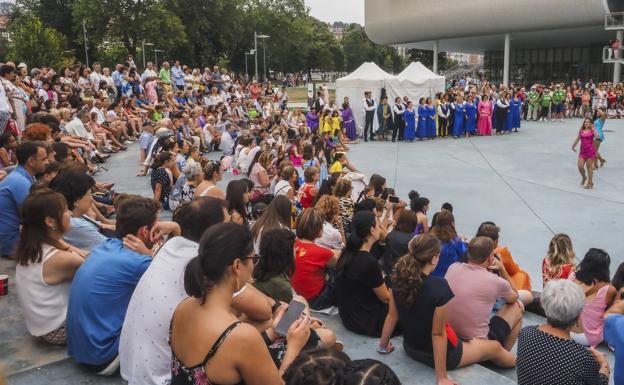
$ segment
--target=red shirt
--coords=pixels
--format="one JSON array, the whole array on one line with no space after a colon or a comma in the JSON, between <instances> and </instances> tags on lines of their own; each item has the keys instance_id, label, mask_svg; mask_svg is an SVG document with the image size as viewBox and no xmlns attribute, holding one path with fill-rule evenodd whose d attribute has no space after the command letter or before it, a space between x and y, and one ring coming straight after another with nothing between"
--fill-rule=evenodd
<instances>
[{"instance_id":1,"label":"red shirt","mask_svg":"<svg viewBox=\"0 0 624 385\"><path fill-rule=\"evenodd\" d=\"M313 204L315 196L312 193L311 189L315 187L312 185L305 184L300 187L299 194L299 201L301 205L304 209L307 208L313 207Z\"/></svg>"},{"instance_id":2,"label":"red shirt","mask_svg":"<svg viewBox=\"0 0 624 385\"><path fill-rule=\"evenodd\" d=\"M319 295L325 286L325 267L328 260L333 256L333 252L327 248L319 246L313 243L302 242L298 239L295 240L295 270L291 280L292 287L296 292L307 300L311 300Z\"/></svg>"}]
</instances>

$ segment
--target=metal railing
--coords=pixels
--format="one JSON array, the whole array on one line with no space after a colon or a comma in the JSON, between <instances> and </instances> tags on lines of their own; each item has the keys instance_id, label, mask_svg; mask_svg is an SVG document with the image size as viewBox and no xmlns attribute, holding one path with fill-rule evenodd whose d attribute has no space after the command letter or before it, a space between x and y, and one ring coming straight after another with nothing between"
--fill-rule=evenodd
<instances>
[{"instance_id":1,"label":"metal railing","mask_svg":"<svg viewBox=\"0 0 624 385\"><path fill-rule=\"evenodd\" d=\"M624 30L624 12L617 12L613 13L609 13L605 15L605 30Z\"/></svg>"},{"instance_id":2,"label":"metal railing","mask_svg":"<svg viewBox=\"0 0 624 385\"><path fill-rule=\"evenodd\" d=\"M606 46L604 47L603 48L603 58L602 56L603 63L624 63L624 59L622 56L622 47L615 49L610 46Z\"/></svg>"}]
</instances>

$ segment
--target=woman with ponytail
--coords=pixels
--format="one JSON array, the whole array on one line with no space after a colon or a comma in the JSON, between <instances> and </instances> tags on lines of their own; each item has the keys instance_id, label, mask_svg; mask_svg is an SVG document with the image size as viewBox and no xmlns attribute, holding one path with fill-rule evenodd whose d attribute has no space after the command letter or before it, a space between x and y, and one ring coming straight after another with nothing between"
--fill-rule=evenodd
<instances>
[{"instance_id":1,"label":"woman with ponytail","mask_svg":"<svg viewBox=\"0 0 624 385\"><path fill-rule=\"evenodd\" d=\"M476 339L465 341L458 339L455 333L447 323L447 303L455 296L446 280L431 274L436 268L441 248L438 238L428 234L421 234L410 241L408 253L398 260L392 277L393 287L391 292L388 316L384 324L378 350L381 354L390 354L394 348L389 340L398 321L403 325L404 351L412 358L435 368L438 385L450 385L456 383L447 377L447 371L479 362L491 360L500 365L500 359L505 349L496 341Z\"/></svg>"},{"instance_id":2,"label":"woman with ponytail","mask_svg":"<svg viewBox=\"0 0 624 385\"><path fill-rule=\"evenodd\" d=\"M283 384L282 376L307 342L310 335L309 317L305 314L291 325L286 338L287 346L279 370L274 363L261 334L251 324L241 323L232 312L232 297L251 277L257 257L254 252L251 232L247 227L231 222L211 226L202 236L197 256L190 261L184 273L184 287L190 297L178 305L171 321L170 343L172 350L172 385L229 384L262 384L279 385ZM276 336L272 327L265 332L270 340ZM284 310L282 308L276 316L274 325L278 324Z\"/></svg>"},{"instance_id":3,"label":"woman with ponytail","mask_svg":"<svg viewBox=\"0 0 624 385\"><path fill-rule=\"evenodd\" d=\"M383 325L388 309L390 295L377 260L370 252L371 248L379 239L381 230L374 211L359 211L353 216L352 229L345 248L337 263L336 290L336 300L340 316L345 327L356 333L371 336L380 336Z\"/></svg>"}]
</instances>

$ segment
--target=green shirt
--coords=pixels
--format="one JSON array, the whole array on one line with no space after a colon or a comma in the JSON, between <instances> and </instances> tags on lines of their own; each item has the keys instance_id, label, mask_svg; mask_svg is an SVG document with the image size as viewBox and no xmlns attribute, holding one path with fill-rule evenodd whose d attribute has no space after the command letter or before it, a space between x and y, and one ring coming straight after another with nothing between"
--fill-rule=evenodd
<instances>
[{"instance_id":1,"label":"green shirt","mask_svg":"<svg viewBox=\"0 0 624 385\"><path fill-rule=\"evenodd\" d=\"M171 75L169 70L164 68L161 68L159 75L160 80L165 84L171 84Z\"/></svg>"},{"instance_id":2,"label":"green shirt","mask_svg":"<svg viewBox=\"0 0 624 385\"><path fill-rule=\"evenodd\" d=\"M283 275L273 277L266 281L259 281L257 280L253 282L253 286L261 292L269 297L282 302L289 303L293 297L291 284L289 278Z\"/></svg>"},{"instance_id":3,"label":"green shirt","mask_svg":"<svg viewBox=\"0 0 624 385\"><path fill-rule=\"evenodd\" d=\"M552 99L552 95L550 93L548 94L543 94L541 102L542 107L549 107L551 104Z\"/></svg>"},{"instance_id":4,"label":"green shirt","mask_svg":"<svg viewBox=\"0 0 624 385\"><path fill-rule=\"evenodd\" d=\"M152 116L152 120L156 122L161 120L163 119L163 115L162 113L154 112Z\"/></svg>"},{"instance_id":5,"label":"green shirt","mask_svg":"<svg viewBox=\"0 0 624 385\"><path fill-rule=\"evenodd\" d=\"M554 92L553 98L553 102L558 104L564 100L566 95L566 93L562 90L558 90Z\"/></svg>"},{"instance_id":6,"label":"green shirt","mask_svg":"<svg viewBox=\"0 0 624 385\"><path fill-rule=\"evenodd\" d=\"M534 91L530 91L528 94L528 99L530 104L537 104L539 100L539 93L538 93Z\"/></svg>"}]
</instances>

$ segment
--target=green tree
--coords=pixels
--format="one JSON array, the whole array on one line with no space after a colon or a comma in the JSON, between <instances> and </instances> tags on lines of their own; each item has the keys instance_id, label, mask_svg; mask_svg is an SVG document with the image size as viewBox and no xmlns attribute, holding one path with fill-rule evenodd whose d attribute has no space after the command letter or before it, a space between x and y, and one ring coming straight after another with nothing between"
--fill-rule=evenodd
<instances>
[{"instance_id":1,"label":"green tree","mask_svg":"<svg viewBox=\"0 0 624 385\"><path fill-rule=\"evenodd\" d=\"M85 21L89 41L98 43L98 49L107 47L103 42L121 42L129 54L136 55L138 47L145 41L153 43L158 49L171 50L180 45L186 45L187 37L180 19L172 13L160 2L156 0L78 0L73 8L73 17L77 25L75 32L78 41L83 45L82 29L81 22Z\"/></svg>"},{"instance_id":2,"label":"green tree","mask_svg":"<svg viewBox=\"0 0 624 385\"><path fill-rule=\"evenodd\" d=\"M31 12L27 11L16 17L9 26L10 42L8 48L7 59L14 62L25 61L31 68L37 66L51 66L56 67L60 66L64 59L64 53L65 39L59 32L52 28L44 26L40 19Z\"/></svg>"},{"instance_id":3,"label":"green tree","mask_svg":"<svg viewBox=\"0 0 624 385\"><path fill-rule=\"evenodd\" d=\"M363 27L357 24L352 24L347 27L342 38L342 42L345 59L345 70L352 71L359 67L364 62L374 60L374 45L366 35Z\"/></svg>"},{"instance_id":4,"label":"green tree","mask_svg":"<svg viewBox=\"0 0 624 385\"><path fill-rule=\"evenodd\" d=\"M433 51L429 50L417 49L412 49L408 50L409 61L419 61L428 68L432 69L433 65ZM457 62L449 59L447 52L438 52L438 71L444 71L451 68L457 64Z\"/></svg>"}]
</instances>

